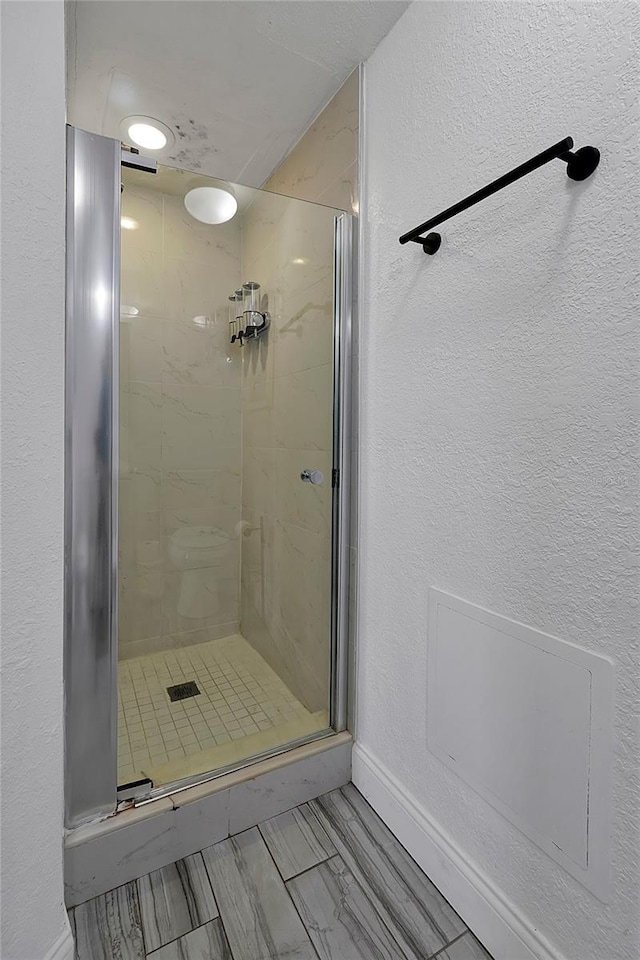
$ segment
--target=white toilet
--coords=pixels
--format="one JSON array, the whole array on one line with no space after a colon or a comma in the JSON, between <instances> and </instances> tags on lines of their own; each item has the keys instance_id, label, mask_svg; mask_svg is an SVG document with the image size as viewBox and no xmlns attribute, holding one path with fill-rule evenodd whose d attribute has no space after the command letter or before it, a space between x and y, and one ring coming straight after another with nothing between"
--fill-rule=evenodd
<instances>
[{"instance_id":1,"label":"white toilet","mask_svg":"<svg viewBox=\"0 0 640 960\"><path fill-rule=\"evenodd\" d=\"M227 579L234 574L230 567L232 541L229 535L217 527L205 526L181 527L169 536L169 558L174 567L182 571L182 575L177 607L177 613L186 618L201 619L217 615L220 604L218 585L221 579Z\"/></svg>"}]
</instances>

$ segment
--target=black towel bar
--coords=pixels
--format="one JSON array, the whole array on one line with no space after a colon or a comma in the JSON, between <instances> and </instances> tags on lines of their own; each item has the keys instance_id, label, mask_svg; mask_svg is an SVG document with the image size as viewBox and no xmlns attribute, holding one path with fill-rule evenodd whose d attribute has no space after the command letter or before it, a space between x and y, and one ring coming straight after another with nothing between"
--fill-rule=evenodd
<instances>
[{"instance_id":1,"label":"black towel bar","mask_svg":"<svg viewBox=\"0 0 640 960\"><path fill-rule=\"evenodd\" d=\"M415 242L421 244L426 254L433 255L440 246L441 238L440 233L431 233L424 237L423 233L453 217L556 158L567 162L567 174L571 179L579 181L586 179L594 172L600 162L600 152L596 147L585 146L572 153L574 143L572 137L567 137L493 182L406 233L399 238L399 243Z\"/></svg>"}]
</instances>

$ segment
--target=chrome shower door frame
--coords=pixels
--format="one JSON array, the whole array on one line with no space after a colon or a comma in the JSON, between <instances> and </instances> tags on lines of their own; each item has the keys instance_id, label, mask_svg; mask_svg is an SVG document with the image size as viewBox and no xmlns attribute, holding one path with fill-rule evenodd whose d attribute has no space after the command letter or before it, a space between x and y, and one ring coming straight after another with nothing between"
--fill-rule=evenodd
<instances>
[{"instance_id":1,"label":"chrome shower door frame","mask_svg":"<svg viewBox=\"0 0 640 960\"><path fill-rule=\"evenodd\" d=\"M117 779L117 610L118 594L117 541L118 449L118 348L120 269L120 175L121 147L118 141L67 126L67 231L65 441L65 640L64 663L65 712L65 820L67 828L107 816L115 810Z\"/></svg>"},{"instance_id":2,"label":"chrome shower door frame","mask_svg":"<svg viewBox=\"0 0 640 960\"><path fill-rule=\"evenodd\" d=\"M331 628L330 721L332 729L338 733L347 729L348 702L349 622L350 595L351 476L352 420L352 354L355 289L356 222L353 216L345 213L335 218L334 241L333 408L333 480Z\"/></svg>"},{"instance_id":3,"label":"chrome shower door frame","mask_svg":"<svg viewBox=\"0 0 640 960\"><path fill-rule=\"evenodd\" d=\"M117 801L118 636L118 563L120 228L121 143L110 138L67 127L67 279L65 489L65 823L69 829L114 813ZM355 219L346 213L336 217L334 232L333 413L333 468L330 723L335 733L347 728L347 682L349 598L352 328L354 312ZM283 753L318 735L283 745L269 755ZM213 771L188 780L194 782L210 780L218 775Z\"/></svg>"}]
</instances>

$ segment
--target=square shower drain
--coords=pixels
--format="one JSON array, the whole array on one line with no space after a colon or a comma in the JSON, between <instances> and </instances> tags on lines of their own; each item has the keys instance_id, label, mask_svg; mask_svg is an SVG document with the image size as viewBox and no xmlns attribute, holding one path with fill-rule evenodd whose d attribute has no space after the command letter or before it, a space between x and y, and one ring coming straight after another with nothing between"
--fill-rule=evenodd
<instances>
[{"instance_id":1,"label":"square shower drain","mask_svg":"<svg viewBox=\"0 0 640 960\"><path fill-rule=\"evenodd\" d=\"M167 687L167 691L171 702L173 702L200 695L200 691L196 682L193 680Z\"/></svg>"}]
</instances>

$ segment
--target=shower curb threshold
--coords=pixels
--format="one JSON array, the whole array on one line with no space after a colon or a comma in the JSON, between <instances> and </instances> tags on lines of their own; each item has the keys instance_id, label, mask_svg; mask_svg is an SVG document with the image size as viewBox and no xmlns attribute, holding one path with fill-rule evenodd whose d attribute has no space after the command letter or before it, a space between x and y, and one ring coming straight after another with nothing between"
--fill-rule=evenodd
<instances>
[{"instance_id":1,"label":"shower curb threshold","mask_svg":"<svg viewBox=\"0 0 640 960\"><path fill-rule=\"evenodd\" d=\"M293 748L285 753L262 760L238 770L123 811L105 820L83 825L69 831L65 838L65 899L68 907L74 906L249 828L269 818L348 783L351 778L352 736L345 732Z\"/></svg>"}]
</instances>

